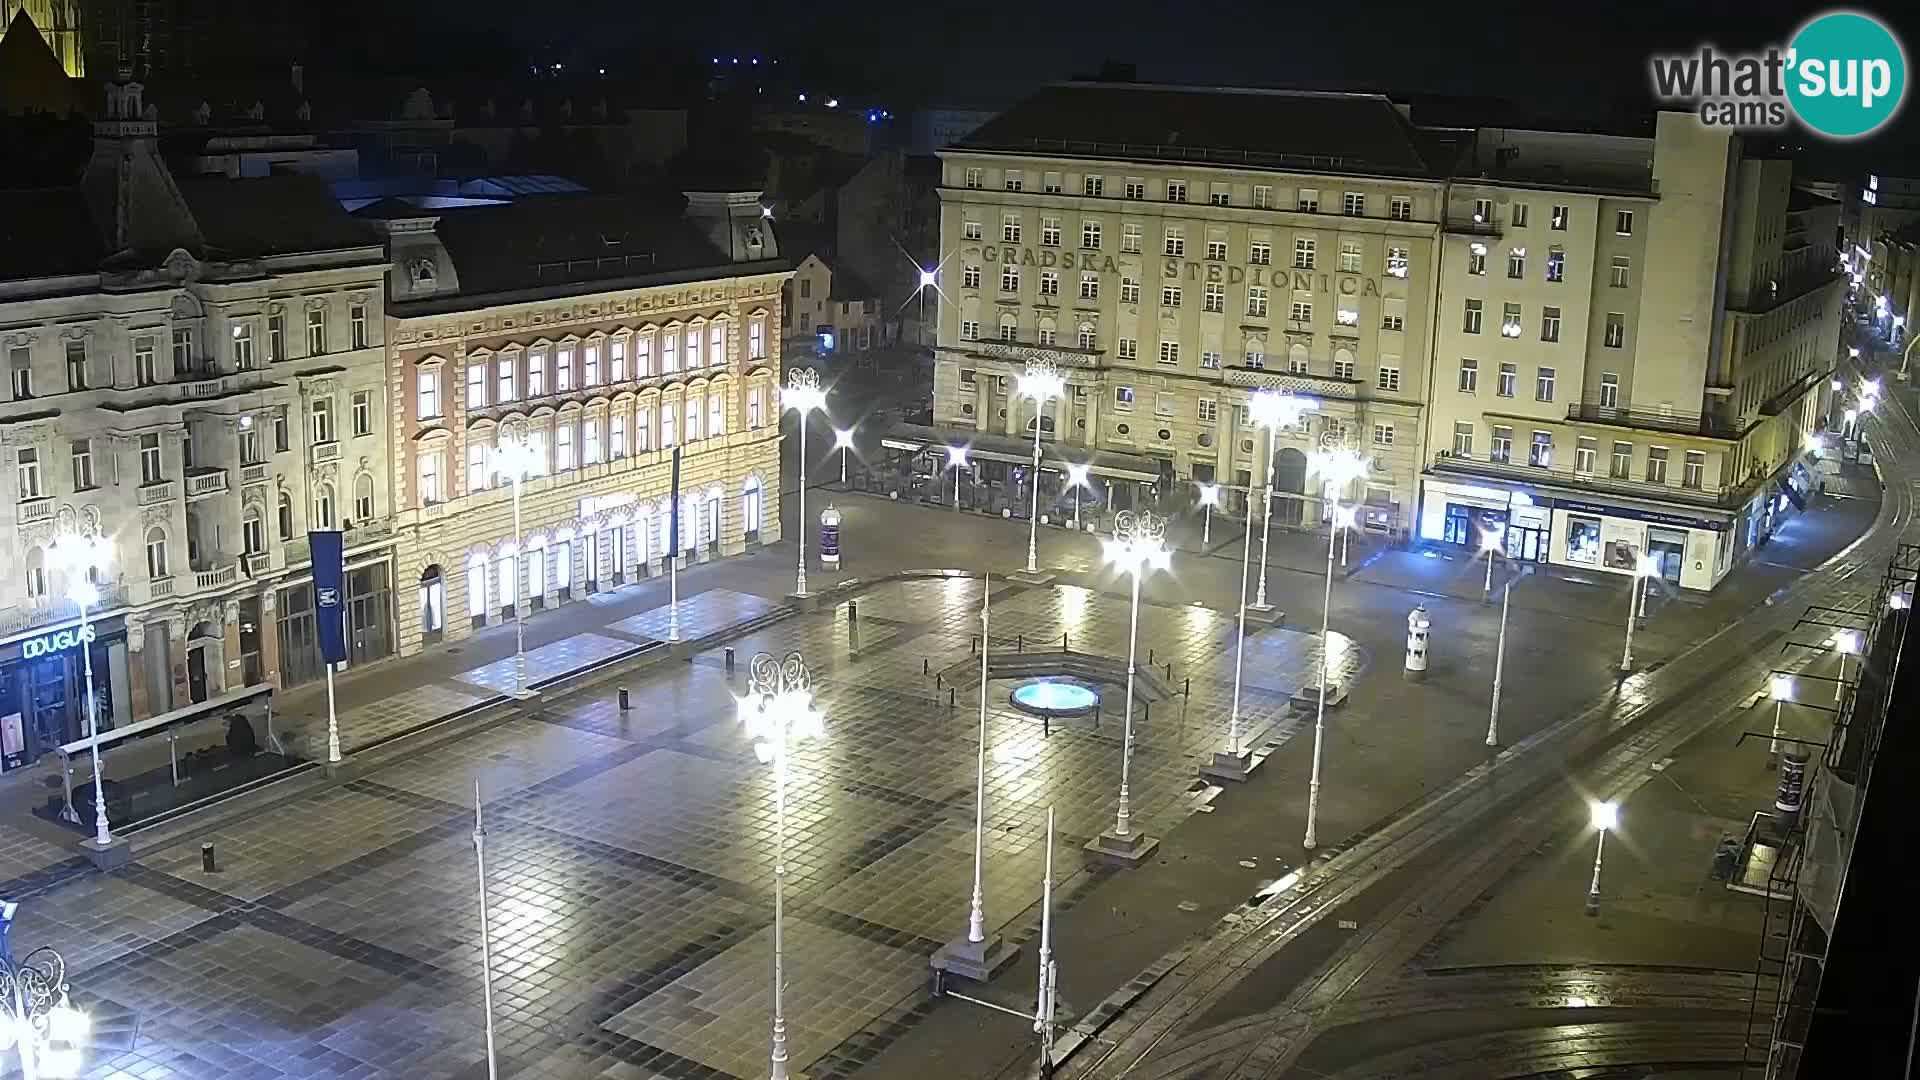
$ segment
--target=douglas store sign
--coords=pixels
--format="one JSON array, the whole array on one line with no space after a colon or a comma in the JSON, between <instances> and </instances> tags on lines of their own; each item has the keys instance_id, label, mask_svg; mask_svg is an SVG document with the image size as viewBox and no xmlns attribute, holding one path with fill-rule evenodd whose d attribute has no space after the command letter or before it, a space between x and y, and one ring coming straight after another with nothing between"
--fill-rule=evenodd
<instances>
[{"instance_id":1,"label":"douglas store sign","mask_svg":"<svg viewBox=\"0 0 1920 1080\"><path fill-rule=\"evenodd\" d=\"M27 639L22 643L22 655L24 659L30 660L66 651L80 645L93 642L97 637L94 625L66 629Z\"/></svg>"}]
</instances>

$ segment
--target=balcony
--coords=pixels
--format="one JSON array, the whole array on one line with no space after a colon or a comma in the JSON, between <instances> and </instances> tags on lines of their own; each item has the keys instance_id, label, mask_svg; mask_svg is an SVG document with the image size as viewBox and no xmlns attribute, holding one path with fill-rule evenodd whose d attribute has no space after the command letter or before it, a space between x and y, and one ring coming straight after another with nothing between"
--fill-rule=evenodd
<instances>
[{"instance_id":1,"label":"balcony","mask_svg":"<svg viewBox=\"0 0 1920 1080\"><path fill-rule=\"evenodd\" d=\"M158 599L171 597L175 594L174 579L168 577L154 578L149 580L149 593L151 598Z\"/></svg>"},{"instance_id":2,"label":"balcony","mask_svg":"<svg viewBox=\"0 0 1920 1080\"><path fill-rule=\"evenodd\" d=\"M18 523L23 525L49 521L53 519L55 512L55 501L49 496L21 500L18 506L17 517Z\"/></svg>"},{"instance_id":3,"label":"balcony","mask_svg":"<svg viewBox=\"0 0 1920 1080\"><path fill-rule=\"evenodd\" d=\"M242 556L245 572L250 576L256 577L268 573L271 569L271 559L269 554L264 552L254 552Z\"/></svg>"},{"instance_id":4,"label":"balcony","mask_svg":"<svg viewBox=\"0 0 1920 1080\"><path fill-rule=\"evenodd\" d=\"M0 610L0 635L12 635L38 626L70 619L78 613L70 603L41 601L26 606ZM90 613L95 618L126 605L127 599L124 588L119 583L108 583L99 587L99 600Z\"/></svg>"},{"instance_id":5,"label":"balcony","mask_svg":"<svg viewBox=\"0 0 1920 1080\"><path fill-rule=\"evenodd\" d=\"M1062 368L1095 368L1101 366L1102 353L1098 350L1087 350L1056 345L1050 346L1015 341L981 340L964 344L963 349L974 354L1021 364L1037 361L1050 361Z\"/></svg>"},{"instance_id":6,"label":"balcony","mask_svg":"<svg viewBox=\"0 0 1920 1080\"><path fill-rule=\"evenodd\" d=\"M211 495L225 493L228 489L228 475L226 469L199 467L188 471L185 478L186 496L190 501Z\"/></svg>"},{"instance_id":7,"label":"balcony","mask_svg":"<svg viewBox=\"0 0 1920 1080\"><path fill-rule=\"evenodd\" d=\"M159 505L173 501L175 497L175 483L171 480L161 480L144 484L138 490L137 502L140 507Z\"/></svg>"},{"instance_id":8,"label":"balcony","mask_svg":"<svg viewBox=\"0 0 1920 1080\"><path fill-rule=\"evenodd\" d=\"M1444 224L1444 231L1451 234L1485 236L1501 236L1502 230L1497 220L1489 219L1481 220L1470 214L1462 216L1449 215Z\"/></svg>"},{"instance_id":9,"label":"balcony","mask_svg":"<svg viewBox=\"0 0 1920 1080\"><path fill-rule=\"evenodd\" d=\"M1361 385L1358 381L1280 371L1242 367L1225 368L1225 385L1288 392L1306 396L1352 399L1360 396Z\"/></svg>"},{"instance_id":10,"label":"balcony","mask_svg":"<svg viewBox=\"0 0 1920 1080\"><path fill-rule=\"evenodd\" d=\"M241 476L242 487L268 483L269 478L268 466L262 463L242 465Z\"/></svg>"},{"instance_id":11,"label":"balcony","mask_svg":"<svg viewBox=\"0 0 1920 1080\"><path fill-rule=\"evenodd\" d=\"M1707 414L1694 414L1617 407L1590 401L1583 401L1568 404L1567 420L1719 439L1737 439L1743 427L1736 421Z\"/></svg>"},{"instance_id":12,"label":"balcony","mask_svg":"<svg viewBox=\"0 0 1920 1080\"><path fill-rule=\"evenodd\" d=\"M1540 466L1511 461L1495 461L1486 456L1440 451L1429 470L1438 474L1464 474L1579 491L1658 500L1706 507L1729 508L1739 505L1747 493L1746 488L1724 488L1717 486L1693 487L1615 477L1600 473L1584 473L1565 466Z\"/></svg>"},{"instance_id":13,"label":"balcony","mask_svg":"<svg viewBox=\"0 0 1920 1080\"><path fill-rule=\"evenodd\" d=\"M341 456L341 447L339 442L335 440L313 443L310 447L310 460L312 464L324 464L338 461Z\"/></svg>"},{"instance_id":14,"label":"balcony","mask_svg":"<svg viewBox=\"0 0 1920 1080\"><path fill-rule=\"evenodd\" d=\"M238 578L239 567L237 562L227 562L209 569L194 571L196 590L207 590L220 588L234 583Z\"/></svg>"}]
</instances>

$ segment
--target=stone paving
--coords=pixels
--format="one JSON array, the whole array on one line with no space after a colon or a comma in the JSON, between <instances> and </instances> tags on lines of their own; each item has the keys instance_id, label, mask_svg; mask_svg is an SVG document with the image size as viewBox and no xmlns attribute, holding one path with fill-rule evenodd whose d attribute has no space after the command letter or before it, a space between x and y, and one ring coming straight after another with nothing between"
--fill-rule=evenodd
<instances>
[{"instance_id":1,"label":"stone paving","mask_svg":"<svg viewBox=\"0 0 1920 1080\"><path fill-rule=\"evenodd\" d=\"M720 646L628 678L634 708L621 713L608 690L551 701L418 755L391 754L360 776L199 836L218 845L220 871L203 873L196 844L164 847L111 874L72 873L13 891L26 899L13 941L54 944L67 953L76 990L99 1015L134 1015L141 1030L134 1050L95 1062L92 1077L484 1076L471 803L475 778L485 794L496 1017L504 1075L533 1078L751 1077L765 1074L770 999L773 779L739 729L735 703L752 649L799 649L812 665L828 735L795 751L789 783L788 992L792 1062L820 1080L855 1068L849 1046L869 1044L924 991L927 956L962 929L970 874L977 689L948 708L927 674L971 656L982 589L977 579L892 583L861 596L858 624L841 608L767 624L734 642L741 668L729 676ZM1038 900L1045 806L1058 807L1063 899L1086 880L1074 848L1112 822L1120 753L1119 686L1105 686L1106 721L1042 724L1007 705L1010 680L989 685L987 915L999 927ZM1209 795L1193 771L1221 743L1231 689L1233 622L1209 609L1145 606L1140 617L1140 660L1173 665L1172 696L1139 715L1132 780L1136 823L1155 833L1173 826ZM1129 621L1125 599L1078 586L1036 587L994 582L993 648L1023 637L1123 661ZM1276 628L1248 640L1243 715L1265 741L1291 737L1286 695L1315 676L1317 638ZM725 591L681 612L686 638L777 611L771 602ZM653 610L555 655L575 665L634 646L613 632L649 637L666 613ZM478 698L438 685L394 706L410 713L436 698L458 707ZM1338 678L1360 677L1368 658L1336 635ZM465 672L452 685L496 685L494 675Z\"/></svg>"}]
</instances>

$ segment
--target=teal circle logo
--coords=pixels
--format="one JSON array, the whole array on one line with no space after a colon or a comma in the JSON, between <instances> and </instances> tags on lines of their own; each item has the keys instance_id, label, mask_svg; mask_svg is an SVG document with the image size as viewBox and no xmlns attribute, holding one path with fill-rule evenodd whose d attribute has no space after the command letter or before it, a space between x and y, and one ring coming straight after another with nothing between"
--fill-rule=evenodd
<instances>
[{"instance_id":1,"label":"teal circle logo","mask_svg":"<svg viewBox=\"0 0 1920 1080\"><path fill-rule=\"evenodd\" d=\"M1785 89L1792 108L1803 123L1819 134L1840 139L1858 138L1879 129L1896 115L1904 98L1906 67L1902 44L1880 20L1858 12L1842 11L1820 15L1804 25L1791 41Z\"/></svg>"}]
</instances>

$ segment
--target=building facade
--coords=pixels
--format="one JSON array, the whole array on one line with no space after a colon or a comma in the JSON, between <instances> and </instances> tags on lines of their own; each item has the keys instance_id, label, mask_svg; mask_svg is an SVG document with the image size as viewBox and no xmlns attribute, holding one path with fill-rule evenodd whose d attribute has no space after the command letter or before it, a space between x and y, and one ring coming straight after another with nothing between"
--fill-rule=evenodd
<instances>
[{"instance_id":1,"label":"building facade","mask_svg":"<svg viewBox=\"0 0 1920 1080\"><path fill-rule=\"evenodd\" d=\"M1410 532L1419 488L1423 403L1444 191L1406 118L1384 97L1077 84L1046 88L942 153L940 295L934 414L936 442L983 446L996 458L1039 429L1052 444L1042 462L1042 492L1057 491L1066 464L1086 462L1123 507L1146 499L1170 510L1190 506L1201 483L1222 483L1239 509L1267 471L1268 439L1251 422L1246 403L1256 389L1284 390L1319 401L1306 425L1279 433L1274 460L1280 524L1318 523L1324 491L1306 474L1311 449L1350 444L1372 459L1371 479L1339 497L1365 502L1364 527L1397 538ZM1033 402L1017 397L1017 378L1036 357L1055 363L1068 378L1068 394L1036 422Z\"/></svg>"},{"instance_id":2,"label":"building facade","mask_svg":"<svg viewBox=\"0 0 1920 1080\"><path fill-rule=\"evenodd\" d=\"M527 199L509 206L426 212L380 203L364 212L384 224L391 254L387 364L397 531L404 541L397 575L408 587L398 615L398 648L404 654L512 619L517 601L536 611L667 572L675 452L680 452L680 566L726 557L778 539L778 396L781 287L790 275L761 216L757 193L693 193L684 216L664 221L614 198ZM532 462L519 486L520 532L515 533L515 485L500 450L515 440L529 448ZM516 255L531 235L543 237L554 262L533 264ZM609 253L608 236L625 238Z\"/></svg>"},{"instance_id":3,"label":"building facade","mask_svg":"<svg viewBox=\"0 0 1920 1080\"><path fill-rule=\"evenodd\" d=\"M310 529L344 528L360 584L353 658L371 660L390 651L390 604L375 570L392 559L383 372L384 253L376 236L344 213L319 181L304 177L173 179L157 154L138 83L112 86L82 186L8 200L8 235L24 239L0 258L0 345L8 370L8 400L0 403L0 448L13 478L0 557L0 732L10 768L85 734L83 648L91 650L102 725L122 725L255 683L294 683L318 671L305 534ZM86 569L63 561L73 539L103 537L110 557L91 572L100 594L85 642L69 592Z\"/></svg>"}]
</instances>

